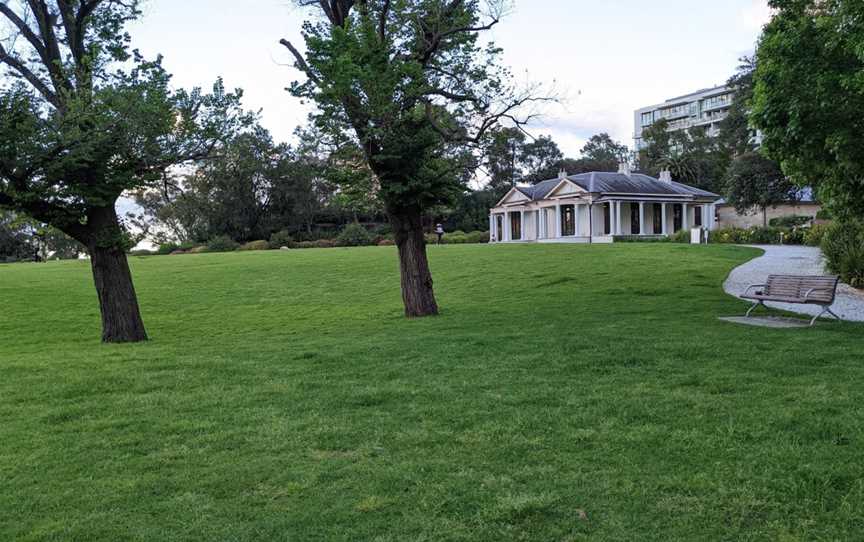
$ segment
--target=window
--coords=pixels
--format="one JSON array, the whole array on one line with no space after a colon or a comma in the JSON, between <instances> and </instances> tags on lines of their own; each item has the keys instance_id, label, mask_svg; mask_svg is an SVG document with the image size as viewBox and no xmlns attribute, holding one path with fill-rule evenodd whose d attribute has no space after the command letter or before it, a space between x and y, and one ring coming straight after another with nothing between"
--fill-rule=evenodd
<instances>
[{"instance_id":1,"label":"window","mask_svg":"<svg viewBox=\"0 0 864 542\"><path fill-rule=\"evenodd\" d=\"M680 231L683 227L683 222L682 205L676 203L673 207L673 231L676 232Z\"/></svg>"},{"instance_id":2,"label":"window","mask_svg":"<svg viewBox=\"0 0 864 542\"><path fill-rule=\"evenodd\" d=\"M522 236L521 231L521 213L515 212L511 214L511 240L521 240Z\"/></svg>"},{"instance_id":3,"label":"window","mask_svg":"<svg viewBox=\"0 0 864 542\"><path fill-rule=\"evenodd\" d=\"M495 220L496 228L496 241L503 241L503 215L497 215Z\"/></svg>"},{"instance_id":4,"label":"window","mask_svg":"<svg viewBox=\"0 0 864 542\"><path fill-rule=\"evenodd\" d=\"M561 228L562 236L575 236L575 205L565 205L561 207Z\"/></svg>"},{"instance_id":5,"label":"window","mask_svg":"<svg viewBox=\"0 0 864 542\"><path fill-rule=\"evenodd\" d=\"M653 233L663 232L662 215L662 204L653 204Z\"/></svg>"},{"instance_id":6,"label":"window","mask_svg":"<svg viewBox=\"0 0 864 542\"><path fill-rule=\"evenodd\" d=\"M607 235L611 234L611 209L612 203L608 203L603 206L604 220L604 234Z\"/></svg>"},{"instance_id":7,"label":"window","mask_svg":"<svg viewBox=\"0 0 864 542\"><path fill-rule=\"evenodd\" d=\"M694 226L699 227L703 226L702 215L702 205L694 207Z\"/></svg>"},{"instance_id":8,"label":"window","mask_svg":"<svg viewBox=\"0 0 864 542\"><path fill-rule=\"evenodd\" d=\"M642 113L641 118L641 124L643 127L652 125L653 124L654 118L654 113L652 112L648 112L646 113Z\"/></svg>"},{"instance_id":9,"label":"window","mask_svg":"<svg viewBox=\"0 0 864 542\"><path fill-rule=\"evenodd\" d=\"M635 203L629 204L630 208L631 222L631 234L636 235L640 234L640 209L639 205Z\"/></svg>"}]
</instances>

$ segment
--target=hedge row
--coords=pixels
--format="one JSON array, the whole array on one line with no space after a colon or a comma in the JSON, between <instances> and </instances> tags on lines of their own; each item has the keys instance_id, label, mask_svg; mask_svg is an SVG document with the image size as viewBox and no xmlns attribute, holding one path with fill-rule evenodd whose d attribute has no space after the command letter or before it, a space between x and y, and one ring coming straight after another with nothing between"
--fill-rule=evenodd
<instances>
[{"instance_id":1,"label":"hedge row","mask_svg":"<svg viewBox=\"0 0 864 542\"><path fill-rule=\"evenodd\" d=\"M294 241L288 232L278 232L273 234L269 241L259 240L241 244L226 236L215 237L203 245L188 243L166 243L159 246L157 254L178 254L212 252L220 252L266 250L277 250L283 248L299 249L368 246L391 246L395 244L391 235L383 236L373 234L360 224L352 224L345 227L336 239L323 239L312 241ZM488 243L488 232L469 232L455 231L444 235L441 243L449 244ZM437 235L427 234L426 239L429 244L437 243ZM152 253L146 251L135 251L132 255L147 255Z\"/></svg>"}]
</instances>

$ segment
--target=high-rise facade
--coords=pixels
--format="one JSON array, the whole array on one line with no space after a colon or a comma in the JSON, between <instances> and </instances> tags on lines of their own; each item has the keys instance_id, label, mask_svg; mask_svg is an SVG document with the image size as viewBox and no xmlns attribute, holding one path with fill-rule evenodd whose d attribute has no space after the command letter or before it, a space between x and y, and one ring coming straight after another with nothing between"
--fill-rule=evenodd
<instances>
[{"instance_id":1,"label":"high-rise facade","mask_svg":"<svg viewBox=\"0 0 864 542\"><path fill-rule=\"evenodd\" d=\"M725 85L699 91L667 100L661 104L646 107L636 110L634 116L634 148L636 152L644 148L645 144L642 137L643 131L661 119L666 119L669 124L669 131L678 131L688 129L695 126L707 126L709 135L715 136L719 131L719 123L727 116L733 100L734 91Z\"/></svg>"}]
</instances>

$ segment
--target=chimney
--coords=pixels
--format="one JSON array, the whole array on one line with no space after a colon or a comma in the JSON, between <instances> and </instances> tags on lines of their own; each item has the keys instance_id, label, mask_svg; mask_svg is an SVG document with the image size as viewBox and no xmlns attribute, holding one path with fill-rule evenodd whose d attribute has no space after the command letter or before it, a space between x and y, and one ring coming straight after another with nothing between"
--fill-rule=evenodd
<instances>
[{"instance_id":1,"label":"chimney","mask_svg":"<svg viewBox=\"0 0 864 542\"><path fill-rule=\"evenodd\" d=\"M629 162L625 160L626 161L623 161L619 162L619 169L618 173L623 174L629 176L631 175L631 166Z\"/></svg>"},{"instance_id":2,"label":"chimney","mask_svg":"<svg viewBox=\"0 0 864 542\"><path fill-rule=\"evenodd\" d=\"M671 183L672 181L671 171L667 169L665 169L660 172L659 176L659 180L662 182Z\"/></svg>"},{"instance_id":3,"label":"chimney","mask_svg":"<svg viewBox=\"0 0 864 542\"><path fill-rule=\"evenodd\" d=\"M564 179L568 177L568 175L567 171L563 168L559 170L558 177L560 179Z\"/></svg>"}]
</instances>

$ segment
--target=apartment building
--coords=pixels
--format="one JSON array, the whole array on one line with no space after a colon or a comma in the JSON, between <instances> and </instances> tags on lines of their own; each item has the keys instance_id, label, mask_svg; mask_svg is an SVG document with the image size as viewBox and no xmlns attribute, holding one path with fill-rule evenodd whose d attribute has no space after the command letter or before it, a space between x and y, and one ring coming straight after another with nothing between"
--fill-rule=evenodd
<instances>
[{"instance_id":1,"label":"apartment building","mask_svg":"<svg viewBox=\"0 0 864 542\"><path fill-rule=\"evenodd\" d=\"M636 110L634 116L634 148L636 152L645 147L642 136L642 131L662 119L666 119L669 123L669 131L685 130L695 126L707 126L710 135L716 135L719 131L719 124L728 114L733 98L734 92L730 87L720 86L699 91L667 100L661 104L646 107Z\"/></svg>"}]
</instances>

